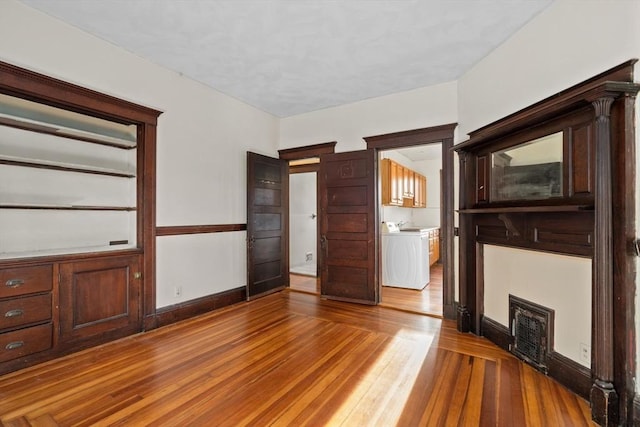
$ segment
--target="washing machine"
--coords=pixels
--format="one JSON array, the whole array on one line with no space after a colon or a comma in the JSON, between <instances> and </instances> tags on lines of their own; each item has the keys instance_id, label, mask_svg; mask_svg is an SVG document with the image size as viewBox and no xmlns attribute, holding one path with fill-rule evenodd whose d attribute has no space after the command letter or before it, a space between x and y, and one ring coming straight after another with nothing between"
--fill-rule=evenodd
<instances>
[{"instance_id":1,"label":"washing machine","mask_svg":"<svg viewBox=\"0 0 640 427\"><path fill-rule=\"evenodd\" d=\"M429 237L428 230L413 229L409 231L400 230L396 223L386 222L381 235L382 255L382 285L386 286L421 290L430 282L429 260Z\"/></svg>"}]
</instances>

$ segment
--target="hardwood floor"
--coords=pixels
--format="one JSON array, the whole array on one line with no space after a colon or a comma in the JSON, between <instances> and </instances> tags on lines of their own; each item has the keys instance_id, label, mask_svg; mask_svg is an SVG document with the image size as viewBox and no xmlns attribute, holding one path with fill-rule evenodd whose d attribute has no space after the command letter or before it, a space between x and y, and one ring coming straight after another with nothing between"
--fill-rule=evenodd
<instances>
[{"instance_id":1,"label":"hardwood floor","mask_svg":"<svg viewBox=\"0 0 640 427\"><path fill-rule=\"evenodd\" d=\"M407 289L382 286L381 302L381 306L417 313L426 314L437 317L443 317L443 293L442 282L443 268L442 264L435 263L431 268L430 273L430 283L422 290ZM290 290L318 295L320 294L320 286L318 278L309 276L291 273L290 276Z\"/></svg>"},{"instance_id":2,"label":"hardwood floor","mask_svg":"<svg viewBox=\"0 0 640 427\"><path fill-rule=\"evenodd\" d=\"M5 426L140 425L195 426L326 426L591 426L588 403L484 339L457 332L452 322L390 309L322 300L314 295L285 291L238 305L0 377L0 419Z\"/></svg>"},{"instance_id":3,"label":"hardwood floor","mask_svg":"<svg viewBox=\"0 0 640 427\"><path fill-rule=\"evenodd\" d=\"M416 290L382 286L381 305L384 306L408 311L417 313L421 313L439 317L443 317L443 264L435 263L430 270L430 283L422 290Z\"/></svg>"},{"instance_id":4,"label":"hardwood floor","mask_svg":"<svg viewBox=\"0 0 640 427\"><path fill-rule=\"evenodd\" d=\"M290 288L295 291L308 293L316 295L320 295L320 285L319 278L310 276L291 273L290 276Z\"/></svg>"}]
</instances>

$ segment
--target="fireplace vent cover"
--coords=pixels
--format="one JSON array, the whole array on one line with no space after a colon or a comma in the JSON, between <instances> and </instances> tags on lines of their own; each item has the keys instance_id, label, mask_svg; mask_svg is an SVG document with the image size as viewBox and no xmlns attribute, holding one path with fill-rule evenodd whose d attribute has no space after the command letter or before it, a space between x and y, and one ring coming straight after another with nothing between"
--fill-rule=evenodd
<instances>
[{"instance_id":1,"label":"fireplace vent cover","mask_svg":"<svg viewBox=\"0 0 640 427\"><path fill-rule=\"evenodd\" d=\"M548 371L547 360L548 352L552 350L553 346L553 325L554 311L550 309L514 296L509 294L509 306L512 342L510 349L513 354L522 359L544 373Z\"/></svg>"}]
</instances>

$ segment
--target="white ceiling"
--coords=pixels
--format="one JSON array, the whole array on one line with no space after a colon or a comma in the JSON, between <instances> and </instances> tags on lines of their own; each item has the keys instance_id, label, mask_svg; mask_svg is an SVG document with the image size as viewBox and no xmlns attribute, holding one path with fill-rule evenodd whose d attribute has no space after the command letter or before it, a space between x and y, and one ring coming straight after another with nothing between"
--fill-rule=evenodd
<instances>
[{"instance_id":1,"label":"white ceiling","mask_svg":"<svg viewBox=\"0 0 640 427\"><path fill-rule=\"evenodd\" d=\"M429 160L433 160L440 159L442 154L442 144L438 143L432 143L432 144L408 147L400 148L395 150L409 159L413 161Z\"/></svg>"},{"instance_id":2,"label":"white ceiling","mask_svg":"<svg viewBox=\"0 0 640 427\"><path fill-rule=\"evenodd\" d=\"M551 3L551 0L236 0L22 0L24 3L163 66L176 71L277 116L284 117L398 92L455 80Z\"/></svg>"}]
</instances>

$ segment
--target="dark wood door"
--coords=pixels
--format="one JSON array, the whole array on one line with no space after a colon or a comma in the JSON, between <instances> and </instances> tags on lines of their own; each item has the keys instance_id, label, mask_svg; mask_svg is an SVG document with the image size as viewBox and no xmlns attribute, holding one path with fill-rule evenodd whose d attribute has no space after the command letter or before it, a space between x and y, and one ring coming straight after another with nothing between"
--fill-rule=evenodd
<instances>
[{"instance_id":1,"label":"dark wood door","mask_svg":"<svg viewBox=\"0 0 640 427\"><path fill-rule=\"evenodd\" d=\"M370 304L379 303L378 280L376 267L377 247L376 191L375 154L373 148L369 150L322 155L320 165L320 216L321 238L321 295L326 298Z\"/></svg>"},{"instance_id":2,"label":"dark wood door","mask_svg":"<svg viewBox=\"0 0 640 427\"><path fill-rule=\"evenodd\" d=\"M140 255L101 258L93 260L60 263L60 272L59 294L60 302L60 340L64 342L89 341L97 343L138 332L142 329L140 302L141 282Z\"/></svg>"},{"instance_id":3,"label":"dark wood door","mask_svg":"<svg viewBox=\"0 0 640 427\"><path fill-rule=\"evenodd\" d=\"M287 287L289 283L288 224L288 200L289 196L288 175L288 165L286 161L268 157L247 151L247 299L251 299L277 291Z\"/></svg>"}]
</instances>

